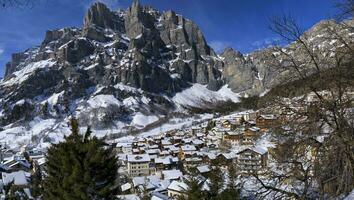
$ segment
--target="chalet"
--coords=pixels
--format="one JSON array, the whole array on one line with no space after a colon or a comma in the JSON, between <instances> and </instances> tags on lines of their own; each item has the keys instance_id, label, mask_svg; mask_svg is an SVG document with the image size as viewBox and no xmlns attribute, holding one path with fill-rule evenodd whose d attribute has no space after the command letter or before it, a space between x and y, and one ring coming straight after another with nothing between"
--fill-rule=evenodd
<instances>
[{"instance_id":1,"label":"chalet","mask_svg":"<svg viewBox=\"0 0 354 200\"><path fill-rule=\"evenodd\" d=\"M193 157L191 157L185 158L183 163L185 167L193 167L198 165L202 163L203 159L201 157L195 156Z\"/></svg>"},{"instance_id":2,"label":"chalet","mask_svg":"<svg viewBox=\"0 0 354 200\"><path fill-rule=\"evenodd\" d=\"M172 142L173 144L178 143L180 143L182 141L183 137L179 136L173 136L172 138Z\"/></svg>"},{"instance_id":3,"label":"chalet","mask_svg":"<svg viewBox=\"0 0 354 200\"><path fill-rule=\"evenodd\" d=\"M26 195L25 197L20 197L23 199L33 199L32 195L31 194L29 182L30 177L30 173L20 170L21 171L18 171L10 173L1 173L1 182L0 184L2 187L7 186L10 184L12 184L17 187L15 188L22 189ZM8 198L4 197L3 195L1 199L6 199Z\"/></svg>"},{"instance_id":4,"label":"chalet","mask_svg":"<svg viewBox=\"0 0 354 200\"><path fill-rule=\"evenodd\" d=\"M243 133L241 133L237 131L229 131L225 133L224 137L224 141L225 141L231 144L232 145L236 145L240 143L242 141L243 137Z\"/></svg>"},{"instance_id":5,"label":"chalet","mask_svg":"<svg viewBox=\"0 0 354 200\"><path fill-rule=\"evenodd\" d=\"M202 134L206 132L206 128L200 127L194 127L190 128L192 129L192 134L195 135L199 133L203 133Z\"/></svg>"},{"instance_id":6,"label":"chalet","mask_svg":"<svg viewBox=\"0 0 354 200\"><path fill-rule=\"evenodd\" d=\"M119 153L124 153L126 154L131 153L133 148L132 143L117 143L115 149L116 152Z\"/></svg>"},{"instance_id":7,"label":"chalet","mask_svg":"<svg viewBox=\"0 0 354 200\"><path fill-rule=\"evenodd\" d=\"M161 141L161 146L167 146L172 145L171 141L168 139L164 139L162 140Z\"/></svg>"},{"instance_id":8,"label":"chalet","mask_svg":"<svg viewBox=\"0 0 354 200\"><path fill-rule=\"evenodd\" d=\"M181 197L188 198L186 192L188 189L189 188L188 185L183 182L179 181L172 181L170 185L169 185L167 189L168 193L168 197L175 198L177 199Z\"/></svg>"},{"instance_id":9,"label":"chalet","mask_svg":"<svg viewBox=\"0 0 354 200\"><path fill-rule=\"evenodd\" d=\"M217 159L217 160L220 164L222 166L226 167L232 164L236 161L236 154L232 152L228 153L222 153L218 155L216 159Z\"/></svg>"},{"instance_id":10,"label":"chalet","mask_svg":"<svg viewBox=\"0 0 354 200\"><path fill-rule=\"evenodd\" d=\"M14 172L15 171L23 170L28 172L31 168L31 165L24 157L20 156L14 156L12 157L3 163L4 165L5 166L10 169L10 171Z\"/></svg>"},{"instance_id":11,"label":"chalet","mask_svg":"<svg viewBox=\"0 0 354 200\"><path fill-rule=\"evenodd\" d=\"M192 142L193 145L198 149L202 148L204 146L204 142L202 140L198 139L193 139Z\"/></svg>"},{"instance_id":12,"label":"chalet","mask_svg":"<svg viewBox=\"0 0 354 200\"><path fill-rule=\"evenodd\" d=\"M153 192L149 195L151 195L151 200L171 200L169 197L159 192Z\"/></svg>"},{"instance_id":13,"label":"chalet","mask_svg":"<svg viewBox=\"0 0 354 200\"><path fill-rule=\"evenodd\" d=\"M203 155L202 158L203 163L208 164L209 164L215 160L217 159L217 155L214 153L207 153Z\"/></svg>"},{"instance_id":14,"label":"chalet","mask_svg":"<svg viewBox=\"0 0 354 200\"><path fill-rule=\"evenodd\" d=\"M255 127L249 127L251 128L247 128L243 134L242 142L240 142L244 145L253 145L256 140L261 136L260 129L261 128Z\"/></svg>"},{"instance_id":15,"label":"chalet","mask_svg":"<svg viewBox=\"0 0 354 200\"><path fill-rule=\"evenodd\" d=\"M179 152L180 152L180 148L177 147L173 145L168 145L170 146L165 146L164 149L165 150L169 151L170 154L174 156L178 156Z\"/></svg>"},{"instance_id":16,"label":"chalet","mask_svg":"<svg viewBox=\"0 0 354 200\"><path fill-rule=\"evenodd\" d=\"M178 157L168 156L166 157L159 157L155 158L155 165L157 170L170 169L176 168L178 164L179 160Z\"/></svg>"},{"instance_id":17,"label":"chalet","mask_svg":"<svg viewBox=\"0 0 354 200\"><path fill-rule=\"evenodd\" d=\"M274 115L261 115L257 117L256 122L256 126L262 129L265 129L270 128L275 125L276 125L278 117Z\"/></svg>"},{"instance_id":18,"label":"chalet","mask_svg":"<svg viewBox=\"0 0 354 200\"><path fill-rule=\"evenodd\" d=\"M198 166L197 169L200 174L206 174L210 172L211 170L209 165L200 165L202 166Z\"/></svg>"},{"instance_id":19,"label":"chalet","mask_svg":"<svg viewBox=\"0 0 354 200\"><path fill-rule=\"evenodd\" d=\"M196 149L197 150L195 146L193 145L185 145L181 146L180 156L179 154L180 159L185 159L183 158L188 157L194 153L195 153Z\"/></svg>"},{"instance_id":20,"label":"chalet","mask_svg":"<svg viewBox=\"0 0 354 200\"><path fill-rule=\"evenodd\" d=\"M162 174L163 179L166 180L178 180L183 177L183 175L181 171L179 170L165 170L161 172Z\"/></svg>"},{"instance_id":21,"label":"chalet","mask_svg":"<svg viewBox=\"0 0 354 200\"><path fill-rule=\"evenodd\" d=\"M123 193L127 193L130 192L131 188L132 190L132 186L131 183L126 183L122 185L121 186L121 190Z\"/></svg>"},{"instance_id":22,"label":"chalet","mask_svg":"<svg viewBox=\"0 0 354 200\"><path fill-rule=\"evenodd\" d=\"M212 129L212 131L215 135L216 138L221 139L223 138L224 134L228 131L229 131L231 130L227 128L223 128L215 127Z\"/></svg>"},{"instance_id":23,"label":"chalet","mask_svg":"<svg viewBox=\"0 0 354 200\"><path fill-rule=\"evenodd\" d=\"M145 151L147 152L146 153L150 155L150 156L154 155L158 156L161 152L160 149L149 149Z\"/></svg>"},{"instance_id":24,"label":"chalet","mask_svg":"<svg viewBox=\"0 0 354 200\"><path fill-rule=\"evenodd\" d=\"M227 119L223 119L225 120L221 120L221 126L224 128L232 130L235 128L236 128L237 124L235 120Z\"/></svg>"},{"instance_id":25,"label":"chalet","mask_svg":"<svg viewBox=\"0 0 354 200\"><path fill-rule=\"evenodd\" d=\"M238 153L238 165L242 172L247 173L251 173L256 172L266 167L267 165L267 160L268 154L266 149L259 147L251 147L253 148L248 148Z\"/></svg>"},{"instance_id":26,"label":"chalet","mask_svg":"<svg viewBox=\"0 0 354 200\"><path fill-rule=\"evenodd\" d=\"M251 127L256 126L256 121L250 120L248 120L244 122L246 128L247 128Z\"/></svg>"}]
</instances>

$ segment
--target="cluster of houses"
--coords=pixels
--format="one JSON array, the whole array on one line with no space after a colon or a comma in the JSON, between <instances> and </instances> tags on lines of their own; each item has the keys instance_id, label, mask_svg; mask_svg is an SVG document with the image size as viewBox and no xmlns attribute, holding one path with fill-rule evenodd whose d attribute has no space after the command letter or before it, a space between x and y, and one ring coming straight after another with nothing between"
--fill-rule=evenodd
<instances>
[{"instance_id":1,"label":"cluster of houses","mask_svg":"<svg viewBox=\"0 0 354 200\"><path fill-rule=\"evenodd\" d=\"M189 186L185 183L189 176L185 169L195 168L198 173L198 178L204 189L208 189L207 178L216 162L217 166L226 169L231 165L238 166L237 170L242 176L267 169L268 149L257 145L257 141L277 122L278 118L274 115L262 115L258 112L248 111L218 118L181 130L174 130L147 137L142 136L130 137L125 140L119 139L107 141L114 150L118 158L120 168L119 169L120 192L124 194L119 197L123 199L133 199L144 193L149 194L151 199L160 200L173 199L177 196L184 195ZM45 152L30 145L26 145L18 149L10 149L2 143L0 158L0 199L6 199L6 186L12 184L23 190L28 199L32 199L30 188L30 179L37 168L45 172Z\"/></svg>"},{"instance_id":2,"label":"cluster of houses","mask_svg":"<svg viewBox=\"0 0 354 200\"><path fill-rule=\"evenodd\" d=\"M34 169L39 169L44 167L45 161L44 152L30 145L25 145L21 148L11 149L5 144L1 144L0 148L0 170L1 174L0 181L0 199L7 199L6 196L8 191L6 191L6 186L12 185L17 187L15 188L21 189L26 197L25 199L33 199L30 188L30 184L31 176L35 173Z\"/></svg>"},{"instance_id":3,"label":"cluster of houses","mask_svg":"<svg viewBox=\"0 0 354 200\"><path fill-rule=\"evenodd\" d=\"M144 137L139 135L133 139L110 141L116 152L120 163L120 174L122 178L121 192L125 194L120 198L132 198L128 195L147 193L154 199L173 199L177 196L185 195L188 187L184 181L188 178L188 174L184 172L191 167L197 169L201 184L207 181L206 175L210 172L215 163L221 168L226 169L231 165L237 165L239 173L246 176L255 172L259 173L266 169L268 157L268 149L262 146L257 146L256 142L274 126L278 120L277 116L273 115L262 115L257 112L251 111L247 111L219 118L182 130L174 130L157 135Z\"/></svg>"}]
</instances>

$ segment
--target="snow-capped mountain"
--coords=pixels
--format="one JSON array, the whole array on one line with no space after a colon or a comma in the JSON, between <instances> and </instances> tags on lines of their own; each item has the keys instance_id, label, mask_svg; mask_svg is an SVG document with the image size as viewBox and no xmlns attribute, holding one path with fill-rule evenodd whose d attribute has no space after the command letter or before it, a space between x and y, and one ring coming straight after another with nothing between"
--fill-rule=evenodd
<instances>
[{"instance_id":1,"label":"snow-capped mountain","mask_svg":"<svg viewBox=\"0 0 354 200\"><path fill-rule=\"evenodd\" d=\"M212 107L227 101L237 102L240 95L251 94L260 94L278 83L277 78L281 73L273 71L271 63L266 60L266 55L279 56L278 60L283 60L273 47L245 55L228 48L221 55L217 55L207 43L200 29L190 20L172 11L160 12L150 7L141 5L136 0L127 10L111 11L103 3L94 3L85 14L83 28L67 28L47 31L44 39L39 47L32 48L20 53L13 54L12 59L6 66L5 76L0 82L0 140L22 142L27 140L53 142L68 131L67 121L70 116L76 116L83 127L88 125L109 135L109 130L130 133L158 126L175 116L188 113L188 108L201 107ZM324 30L319 23L307 35L315 42L322 45L321 35ZM290 48L296 43L284 48Z\"/></svg>"}]
</instances>

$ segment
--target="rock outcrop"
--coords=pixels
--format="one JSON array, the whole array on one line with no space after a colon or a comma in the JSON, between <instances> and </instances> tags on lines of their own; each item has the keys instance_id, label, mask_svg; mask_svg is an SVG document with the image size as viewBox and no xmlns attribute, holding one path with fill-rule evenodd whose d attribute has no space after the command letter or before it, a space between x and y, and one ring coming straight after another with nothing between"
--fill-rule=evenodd
<instances>
[{"instance_id":1,"label":"rock outcrop","mask_svg":"<svg viewBox=\"0 0 354 200\"><path fill-rule=\"evenodd\" d=\"M195 23L172 11L160 12L148 6L143 6L136 1L124 11L112 11L101 3L94 3L85 14L83 26L79 28L67 28L46 31L43 41L39 47L29 49L24 52L13 54L11 61L6 66L5 78L0 81L0 126L6 126L38 119L55 119L62 120L72 115L80 116L84 123L93 124L98 127L111 126L121 123L131 122L134 114L165 116L177 107L171 100L176 93L184 90L195 84L209 92L218 90L226 84L235 92L246 95L258 95L283 81L281 77L289 71L276 71L269 57L286 65L288 61L278 53L276 48L267 48L245 55L228 47L221 55L217 55L207 43L201 31ZM326 33L325 22L321 23L303 35L320 48L334 48L337 42L329 42L323 39ZM303 54L301 49L294 43L284 47L288 51L293 51L301 59ZM24 112L23 117L17 112ZM332 26L336 26L335 22L331 22Z\"/></svg>"}]
</instances>

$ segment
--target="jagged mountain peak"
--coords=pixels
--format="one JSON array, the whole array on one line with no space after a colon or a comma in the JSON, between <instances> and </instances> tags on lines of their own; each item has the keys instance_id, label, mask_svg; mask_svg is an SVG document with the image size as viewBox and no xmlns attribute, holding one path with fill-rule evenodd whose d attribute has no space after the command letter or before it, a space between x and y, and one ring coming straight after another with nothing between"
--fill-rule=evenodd
<instances>
[{"instance_id":1,"label":"jagged mountain peak","mask_svg":"<svg viewBox=\"0 0 354 200\"><path fill-rule=\"evenodd\" d=\"M225 48L221 54L219 55L224 58L231 57L239 58L243 57L243 55L240 51L236 50L235 51L232 47L229 47Z\"/></svg>"},{"instance_id":2,"label":"jagged mountain peak","mask_svg":"<svg viewBox=\"0 0 354 200\"><path fill-rule=\"evenodd\" d=\"M113 128L120 129L144 128L149 124L154 124L176 112L184 112L192 107L212 107L227 101L236 101L238 94L234 93L257 95L275 85L279 73L271 70L271 63L265 61L266 55L277 54L276 49L265 49L245 55L228 47L219 57L207 43L203 34L195 23L172 11L160 12L148 6L143 6L136 2L124 11L113 11L101 3L94 3L85 14L83 26L78 28L73 27L47 31L40 46L13 55L11 61L6 66L5 78L0 81L0 127L10 129L22 126L21 130L30 131L34 122L48 120L51 124L62 123L72 115L77 116L83 125L91 125L97 129ZM140 116L146 116L149 122L140 122Z\"/></svg>"},{"instance_id":3,"label":"jagged mountain peak","mask_svg":"<svg viewBox=\"0 0 354 200\"><path fill-rule=\"evenodd\" d=\"M208 101L226 101L237 98L226 96L209 90L218 90L223 84L221 77L222 62L207 44L205 38L196 24L173 12L167 12L161 13L150 7L134 3L124 11L112 11L102 3L95 3L86 12L82 28L65 28L47 31L40 47L14 55L6 70L6 78L0 81L0 101L1 111L0 126L10 128L20 126L31 128L30 124L34 121L49 120L62 122L72 115L77 116L83 125L91 125L95 128L141 126L136 124L142 123L141 128L150 123L154 123L172 112L181 112L187 108L179 102L190 104L192 102L183 100L186 96L180 95L174 100L176 94L193 85L199 84L193 88L203 89L210 95L192 100L194 106L206 106ZM136 122L135 116L146 116L150 119L155 119L145 123Z\"/></svg>"}]
</instances>

